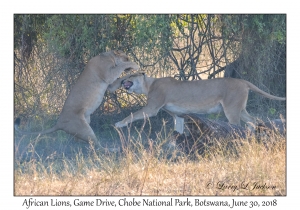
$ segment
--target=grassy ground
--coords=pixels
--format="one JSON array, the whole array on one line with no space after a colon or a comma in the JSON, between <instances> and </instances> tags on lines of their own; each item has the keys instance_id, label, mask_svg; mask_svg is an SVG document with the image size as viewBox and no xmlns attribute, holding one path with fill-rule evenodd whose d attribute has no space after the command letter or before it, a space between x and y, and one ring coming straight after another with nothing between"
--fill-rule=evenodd
<instances>
[{"instance_id":1,"label":"grassy ground","mask_svg":"<svg viewBox=\"0 0 300 210\"><path fill-rule=\"evenodd\" d=\"M238 156L225 152L226 148L219 145L202 155L184 153L178 148L169 142L172 134L163 126L161 130L155 132L155 137L146 132L132 128L115 131L112 138L105 141L108 149L103 151L95 151L86 144L69 139L68 135L59 132L51 135L36 137L25 137L15 136L14 195L20 195L286 195L286 136L274 135L268 141L267 146L250 137L238 149Z\"/></svg>"}]
</instances>

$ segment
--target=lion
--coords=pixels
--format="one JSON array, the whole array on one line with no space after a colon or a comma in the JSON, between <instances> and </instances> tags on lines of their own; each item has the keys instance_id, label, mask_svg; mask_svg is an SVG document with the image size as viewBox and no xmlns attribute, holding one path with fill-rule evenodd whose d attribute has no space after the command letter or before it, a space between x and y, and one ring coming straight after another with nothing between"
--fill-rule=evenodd
<instances>
[{"instance_id":1,"label":"lion","mask_svg":"<svg viewBox=\"0 0 300 210\"><path fill-rule=\"evenodd\" d=\"M139 66L135 63L130 61L127 55L123 52L119 50L115 50L113 51L105 52L92 58L88 63L71 90L64 104L63 108L55 125L51 128L46 130L35 132L26 132L19 130L20 119L18 117L15 121L15 129L23 134L47 134L59 130L63 130L77 138L99 147L100 144L91 127L90 126L90 116L102 102L106 90L109 84L111 84L125 71L138 70Z\"/></svg>"},{"instance_id":2,"label":"lion","mask_svg":"<svg viewBox=\"0 0 300 210\"><path fill-rule=\"evenodd\" d=\"M116 128L127 126L127 124L140 119L144 119L145 116L150 117L156 115L161 108L172 115L174 120L174 130L182 134L184 129L184 118L179 116L186 114L204 114L219 113L223 111L230 124L240 126L240 120L245 121L252 131L255 127L256 119L250 115L246 110L249 89L268 98L282 101L287 99L271 95L261 90L250 82L241 79L229 78L222 78L202 80L192 81L180 81L170 77L158 78L149 77L143 72L138 72L118 79L107 88L111 93L122 86L130 93L145 94L147 97L147 105L141 109L115 124Z\"/></svg>"}]
</instances>

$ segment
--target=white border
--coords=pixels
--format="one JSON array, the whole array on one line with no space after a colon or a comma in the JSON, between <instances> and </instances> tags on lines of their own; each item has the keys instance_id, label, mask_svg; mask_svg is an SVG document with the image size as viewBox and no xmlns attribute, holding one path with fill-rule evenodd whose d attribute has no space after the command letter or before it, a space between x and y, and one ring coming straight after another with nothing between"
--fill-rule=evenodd
<instances>
[{"instance_id":1,"label":"white border","mask_svg":"<svg viewBox=\"0 0 300 210\"><path fill-rule=\"evenodd\" d=\"M70 1L41 1L33 0L22 1L18 0L9 2L2 2L0 17L1 25L0 37L1 55L0 81L1 89L1 112L0 127L2 132L0 157L1 162L0 205L2 209L20 209L23 201L25 197L13 197L13 89L13 14L18 13L114 13L204 13L287 13L287 70L287 129L288 133L287 142L288 146L287 155L288 160L287 165L288 170L287 175L287 197L276 197L279 202L278 208L287 207L295 207L299 205L297 194L299 190L299 182L297 179L299 172L299 140L296 132L299 130L299 101L298 103L299 70L298 65L299 55L297 51L299 43L298 39L299 17L296 5L295 3L276 1L263 1L259 0L245 1L229 1L219 0L203 2L198 0L170 1L155 0L149 1L120 0L106 1L86 1L82 2ZM237 199L244 200L250 199L261 200L265 200L270 197L237 197ZM73 201L75 197L59 197L62 199ZM219 199L226 200L231 200L233 197L219 197ZM119 200L121 197L113 197L112 199ZM206 198L212 200L218 199L213 197ZM89 200L89 196L84 199Z\"/></svg>"}]
</instances>

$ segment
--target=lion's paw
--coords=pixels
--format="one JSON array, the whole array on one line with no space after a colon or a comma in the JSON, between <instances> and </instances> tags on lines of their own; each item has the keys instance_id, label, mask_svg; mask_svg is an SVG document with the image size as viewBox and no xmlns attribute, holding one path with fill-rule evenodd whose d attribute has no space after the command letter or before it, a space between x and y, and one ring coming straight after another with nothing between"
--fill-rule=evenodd
<instances>
[{"instance_id":1,"label":"lion's paw","mask_svg":"<svg viewBox=\"0 0 300 210\"><path fill-rule=\"evenodd\" d=\"M128 124L126 124L121 121L116 123L115 122L115 127L119 128L122 127L126 126Z\"/></svg>"},{"instance_id":2,"label":"lion's paw","mask_svg":"<svg viewBox=\"0 0 300 210\"><path fill-rule=\"evenodd\" d=\"M131 68L135 70L139 70L140 68L140 66L134 62L132 62L132 64Z\"/></svg>"}]
</instances>

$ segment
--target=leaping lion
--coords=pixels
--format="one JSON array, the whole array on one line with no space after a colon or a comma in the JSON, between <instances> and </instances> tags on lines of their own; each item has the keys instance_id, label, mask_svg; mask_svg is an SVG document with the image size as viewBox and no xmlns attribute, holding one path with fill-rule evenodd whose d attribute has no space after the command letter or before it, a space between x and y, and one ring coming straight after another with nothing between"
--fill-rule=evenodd
<instances>
[{"instance_id":1,"label":"leaping lion","mask_svg":"<svg viewBox=\"0 0 300 210\"><path fill-rule=\"evenodd\" d=\"M105 52L92 58L87 64L84 70L71 90L65 102L57 122L52 128L43 131L35 132L26 132L19 130L20 119L18 117L15 121L15 129L23 134L47 134L58 130L62 130L78 138L91 143L98 147L101 145L98 140L89 124L90 122L90 116L102 102L104 94L109 84L111 84L120 76L123 71L138 70L139 66L135 63L130 61L127 55L123 52L119 50Z\"/></svg>"},{"instance_id":2,"label":"leaping lion","mask_svg":"<svg viewBox=\"0 0 300 210\"><path fill-rule=\"evenodd\" d=\"M156 115L160 109L163 109L172 115L174 119L174 130L175 130L182 134L184 129L184 118L180 117L180 115L187 114L204 114L217 113L223 110L230 124L240 125L240 119L251 126L255 125L256 119L250 115L246 110L249 89L268 98L282 101L287 99L271 95L261 90L250 82L241 79L229 78L221 78L204 80L190 81L179 81L171 77L161 78L155 78L146 76L145 73L138 72L118 79L107 88L111 93L122 86L130 93L145 94L147 97L147 105L141 109L114 125L117 127L122 127L136 120L143 119L145 115L149 117Z\"/></svg>"}]
</instances>

